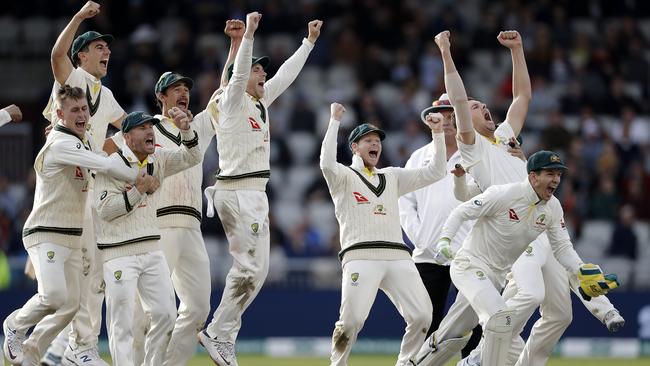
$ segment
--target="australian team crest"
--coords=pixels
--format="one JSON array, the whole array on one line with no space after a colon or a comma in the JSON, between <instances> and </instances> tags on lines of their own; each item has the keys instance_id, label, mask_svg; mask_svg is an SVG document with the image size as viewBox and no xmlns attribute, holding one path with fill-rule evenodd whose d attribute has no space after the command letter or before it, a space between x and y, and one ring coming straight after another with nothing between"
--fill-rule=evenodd
<instances>
[{"instance_id":1,"label":"australian team crest","mask_svg":"<svg viewBox=\"0 0 650 366\"><path fill-rule=\"evenodd\" d=\"M359 273L357 272L353 273L352 272L351 277L352 282L351 285L354 286L358 286Z\"/></svg>"},{"instance_id":2,"label":"australian team crest","mask_svg":"<svg viewBox=\"0 0 650 366\"><path fill-rule=\"evenodd\" d=\"M48 262L52 262L54 261L55 253L54 251L49 251L46 253L48 260Z\"/></svg>"},{"instance_id":3,"label":"australian team crest","mask_svg":"<svg viewBox=\"0 0 650 366\"><path fill-rule=\"evenodd\" d=\"M117 281L120 281L122 276L122 271L120 270L118 270L114 272L114 276Z\"/></svg>"},{"instance_id":4,"label":"australian team crest","mask_svg":"<svg viewBox=\"0 0 650 366\"><path fill-rule=\"evenodd\" d=\"M542 214L538 216L535 222L536 225L538 226L542 226L542 227L546 225L545 222L545 214Z\"/></svg>"},{"instance_id":5,"label":"australian team crest","mask_svg":"<svg viewBox=\"0 0 650 366\"><path fill-rule=\"evenodd\" d=\"M255 223L251 224L251 229L253 232L253 233L257 234L259 230L259 223Z\"/></svg>"}]
</instances>

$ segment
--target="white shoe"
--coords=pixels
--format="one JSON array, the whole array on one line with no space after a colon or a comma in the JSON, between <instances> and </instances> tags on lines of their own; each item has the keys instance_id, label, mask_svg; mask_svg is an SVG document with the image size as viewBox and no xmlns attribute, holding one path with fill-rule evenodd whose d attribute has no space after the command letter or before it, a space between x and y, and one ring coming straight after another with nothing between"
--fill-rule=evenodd
<instances>
[{"instance_id":1,"label":"white shoe","mask_svg":"<svg viewBox=\"0 0 650 366\"><path fill-rule=\"evenodd\" d=\"M92 346L90 347L80 348L73 350L71 346L68 346L65 351L62 363L63 366L109 366L109 364L102 360L100 356L96 347Z\"/></svg>"},{"instance_id":2,"label":"white shoe","mask_svg":"<svg viewBox=\"0 0 650 366\"><path fill-rule=\"evenodd\" d=\"M612 309L605 315L604 319L604 323L608 329L611 333L617 332L624 326L625 322L624 318L620 314L617 309Z\"/></svg>"},{"instance_id":3,"label":"white shoe","mask_svg":"<svg viewBox=\"0 0 650 366\"><path fill-rule=\"evenodd\" d=\"M14 329L11 329L8 325L8 318L3 323L3 330L5 338L3 344L3 349L5 356L11 365L21 365L23 361L23 343L27 338L26 334L21 333Z\"/></svg>"},{"instance_id":4,"label":"white shoe","mask_svg":"<svg viewBox=\"0 0 650 366\"><path fill-rule=\"evenodd\" d=\"M206 330L204 330L198 334L198 338L199 342L207 351L214 362L219 366L238 366L236 358L234 343L219 341L214 338L212 338L208 335Z\"/></svg>"},{"instance_id":5,"label":"white shoe","mask_svg":"<svg viewBox=\"0 0 650 366\"><path fill-rule=\"evenodd\" d=\"M61 366L62 364L62 357L61 355L57 355L51 351L47 351L45 355L41 360L41 366Z\"/></svg>"}]
</instances>

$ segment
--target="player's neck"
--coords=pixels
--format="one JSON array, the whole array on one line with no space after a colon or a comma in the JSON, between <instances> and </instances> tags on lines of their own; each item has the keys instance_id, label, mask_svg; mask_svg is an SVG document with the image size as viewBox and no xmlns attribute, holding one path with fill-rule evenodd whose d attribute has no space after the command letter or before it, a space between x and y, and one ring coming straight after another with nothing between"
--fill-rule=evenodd
<instances>
[{"instance_id":1,"label":"player's neck","mask_svg":"<svg viewBox=\"0 0 650 366\"><path fill-rule=\"evenodd\" d=\"M448 161L454 154L455 154L458 149L457 143L454 141L452 142L446 142L446 155Z\"/></svg>"}]
</instances>

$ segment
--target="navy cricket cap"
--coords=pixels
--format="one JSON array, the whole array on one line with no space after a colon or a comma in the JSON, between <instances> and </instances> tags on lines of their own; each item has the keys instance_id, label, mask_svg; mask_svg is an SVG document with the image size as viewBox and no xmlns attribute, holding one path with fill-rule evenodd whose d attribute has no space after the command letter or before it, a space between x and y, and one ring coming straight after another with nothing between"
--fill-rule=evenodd
<instances>
[{"instance_id":1,"label":"navy cricket cap","mask_svg":"<svg viewBox=\"0 0 650 366\"><path fill-rule=\"evenodd\" d=\"M568 169L563 163L559 155L551 151L540 150L529 157L527 163L527 172L543 170L544 169L557 169L566 170Z\"/></svg>"},{"instance_id":2,"label":"navy cricket cap","mask_svg":"<svg viewBox=\"0 0 650 366\"><path fill-rule=\"evenodd\" d=\"M433 100L432 105L424 109L421 113L421 120L426 123L426 116L430 113L434 113L438 112L442 110L446 110L453 111L453 106L452 106L447 94L443 93L438 100Z\"/></svg>"},{"instance_id":3,"label":"navy cricket cap","mask_svg":"<svg viewBox=\"0 0 650 366\"><path fill-rule=\"evenodd\" d=\"M352 143L357 142L365 135L373 132L379 135L381 142L385 139L386 135L384 131L373 125L368 123L365 123L358 126L352 130L348 138L349 147L351 148Z\"/></svg>"},{"instance_id":4,"label":"navy cricket cap","mask_svg":"<svg viewBox=\"0 0 650 366\"><path fill-rule=\"evenodd\" d=\"M71 52L72 60L76 64L78 60L77 56L80 51L86 46L92 42L99 39L103 40L110 45L114 39L113 35L107 34L102 34L98 32L94 31L89 31L82 34L75 38L72 44Z\"/></svg>"},{"instance_id":5,"label":"navy cricket cap","mask_svg":"<svg viewBox=\"0 0 650 366\"><path fill-rule=\"evenodd\" d=\"M251 67L255 65L256 64L260 64L266 72L266 70L270 62L270 60L268 56L262 56L260 57L252 57ZM232 76L234 68L234 63L228 67L228 79L229 81Z\"/></svg>"},{"instance_id":6,"label":"navy cricket cap","mask_svg":"<svg viewBox=\"0 0 650 366\"><path fill-rule=\"evenodd\" d=\"M140 111L132 112L128 114L122 123L121 128L121 132L125 133L129 132L134 127L141 125L147 122L151 122L154 125L159 124L160 120L152 116Z\"/></svg>"},{"instance_id":7,"label":"navy cricket cap","mask_svg":"<svg viewBox=\"0 0 650 366\"><path fill-rule=\"evenodd\" d=\"M161 75L159 79L155 85L155 89L154 90L156 94L165 92L166 89L175 83L180 82L184 82L191 91L194 83L192 79L177 73L168 71Z\"/></svg>"}]
</instances>

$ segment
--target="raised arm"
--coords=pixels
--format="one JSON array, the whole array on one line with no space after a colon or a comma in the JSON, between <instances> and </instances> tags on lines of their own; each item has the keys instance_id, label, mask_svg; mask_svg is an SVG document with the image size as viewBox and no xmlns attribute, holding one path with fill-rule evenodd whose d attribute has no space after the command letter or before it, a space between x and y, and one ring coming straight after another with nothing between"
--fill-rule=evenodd
<instances>
[{"instance_id":1,"label":"raised arm","mask_svg":"<svg viewBox=\"0 0 650 366\"><path fill-rule=\"evenodd\" d=\"M189 116L177 107L173 107L168 112L174 123L180 130L182 146L176 149L161 149L160 154L164 161L165 168L163 173L165 177L170 176L196 165L201 162L202 154L198 142L199 140L198 135L191 126Z\"/></svg>"},{"instance_id":2,"label":"raised arm","mask_svg":"<svg viewBox=\"0 0 650 366\"><path fill-rule=\"evenodd\" d=\"M0 110L0 126L1 126L12 121L17 122L22 121L22 113L19 107L13 104L12 104Z\"/></svg>"},{"instance_id":3,"label":"raised arm","mask_svg":"<svg viewBox=\"0 0 650 366\"><path fill-rule=\"evenodd\" d=\"M243 21L236 19L227 20L224 32L230 39L230 46L229 51L226 62L223 69L221 79L220 86L225 87L228 83L228 69L234 61L242 42L244 31L246 26Z\"/></svg>"},{"instance_id":4,"label":"raised arm","mask_svg":"<svg viewBox=\"0 0 650 366\"><path fill-rule=\"evenodd\" d=\"M331 103L331 116L327 130L321 146L320 161L320 167L327 182L331 185L336 185L340 179L340 173L339 175L340 166L337 161L337 137L341 119L346 110L340 103Z\"/></svg>"},{"instance_id":5,"label":"raised arm","mask_svg":"<svg viewBox=\"0 0 650 366\"><path fill-rule=\"evenodd\" d=\"M475 140L475 134L471 118L471 115L466 91L461 78L455 66L450 49L450 31L444 31L435 36L435 41L440 50L443 62L444 72L445 88L451 103L454 109L457 127L457 137L464 143L470 145L474 144Z\"/></svg>"},{"instance_id":6,"label":"raised arm","mask_svg":"<svg viewBox=\"0 0 650 366\"><path fill-rule=\"evenodd\" d=\"M512 58L512 79L513 101L508 110L506 120L511 126L514 132L515 136L518 136L523 127L532 95L531 84L524 53L521 35L516 31L501 31L497 38L500 44L510 49Z\"/></svg>"},{"instance_id":7,"label":"raised arm","mask_svg":"<svg viewBox=\"0 0 650 366\"><path fill-rule=\"evenodd\" d=\"M241 45L236 55L233 67L233 73L228 85L224 90L220 105L222 112L226 112L233 113L239 106L240 100L244 96L251 71L252 53L254 38L254 34L258 26L262 15L256 12L247 14L246 29L244 33Z\"/></svg>"},{"instance_id":8,"label":"raised arm","mask_svg":"<svg viewBox=\"0 0 650 366\"><path fill-rule=\"evenodd\" d=\"M47 156L52 164L78 166L84 168L93 170L99 173L104 173L121 180L131 183L136 181L137 170L130 167L120 160L112 159L81 147L76 147L79 145L71 142L64 141L55 143L49 148L56 153Z\"/></svg>"},{"instance_id":9,"label":"raised arm","mask_svg":"<svg viewBox=\"0 0 650 366\"><path fill-rule=\"evenodd\" d=\"M443 124L444 117L439 113L431 113L426 116L425 123L431 130L433 142L434 152L433 157L427 166L413 169L397 168L391 168L396 173L398 180L398 193L400 196L424 187L438 181L446 176L446 148L444 139Z\"/></svg>"},{"instance_id":10,"label":"raised arm","mask_svg":"<svg viewBox=\"0 0 650 366\"><path fill-rule=\"evenodd\" d=\"M74 67L68 55L68 52L72 44L75 35L81 23L86 19L91 18L100 13L100 4L89 0L73 17L58 37L51 53L51 64L54 77L59 84L63 85L72 71Z\"/></svg>"},{"instance_id":11,"label":"raised arm","mask_svg":"<svg viewBox=\"0 0 650 366\"><path fill-rule=\"evenodd\" d=\"M323 23L321 20L313 20L308 23L308 37L302 43L302 44L294 54L283 63L274 76L264 84L265 94L265 98L268 107L279 95L287 89L296 78L304 65L320 34L321 27Z\"/></svg>"}]
</instances>

